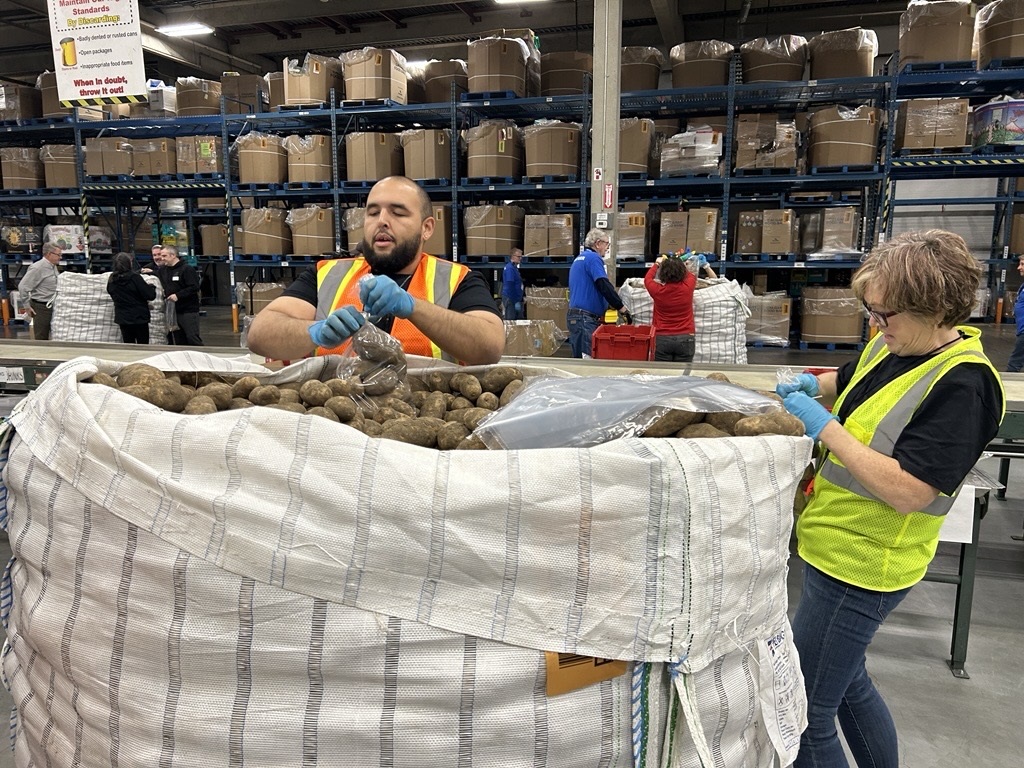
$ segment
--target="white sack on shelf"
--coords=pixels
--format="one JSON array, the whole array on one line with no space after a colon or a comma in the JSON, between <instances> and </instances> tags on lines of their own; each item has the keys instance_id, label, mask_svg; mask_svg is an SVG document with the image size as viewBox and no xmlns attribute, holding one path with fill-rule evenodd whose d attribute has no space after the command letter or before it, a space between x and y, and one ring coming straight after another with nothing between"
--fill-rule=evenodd
<instances>
[{"instance_id":1,"label":"white sack on shelf","mask_svg":"<svg viewBox=\"0 0 1024 768\"><path fill-rule=\"evenodd\" d=\"M788 634L786 572L794 493L810 454L810 440L777 436L711 440L627 439L588 449L441 452L374 438L328 420L260 407L193 417L170 413L105 386L80 383L98 369L115 374L121 364L80 357L61 365L19 405L0 444L2 509L16 558L2 588L14 593L3 619L11 642L3 667L19 707L15 733L16 760L53 766L174 765L444 765L461 753L475 766L533 767L539 754L549 766L658 765L671 749L673 766L710 765L769 768L777 746L792 760L792 738L770 734L800 732L804 717L803 687ZM580 690L548 698L541 649L629 661L625 675ZM327 374L331 358L310 359L273 374L249 363L189 351L168 353L148 360L164 370L254 372L275 383Z\"/></svg>"}]
</instances>

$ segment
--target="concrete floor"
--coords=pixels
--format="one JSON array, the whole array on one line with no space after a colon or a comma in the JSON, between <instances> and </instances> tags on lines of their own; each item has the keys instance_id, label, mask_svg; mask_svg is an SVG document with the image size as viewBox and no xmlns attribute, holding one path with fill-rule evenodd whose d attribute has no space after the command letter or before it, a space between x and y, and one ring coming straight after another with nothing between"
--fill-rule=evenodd
<instances>
[{"instance_id":1,"label":"concrete floor","mask_svg":"<svg viewBox=\"0 0 1024 768\"><path fill-rule=\"evenodd\" d=\"M868 655L868 668L893 712L899 734L902 768L958 768L966 764L998 768L1020 765L1024 751L1024 731L1019 722L1024 706L1024 543L1010 538L1024 532L1024 462L1012 462L1009 489L1005 501L993 500L982 524L980 550L966 669L971 679L956 679L948 670L955 586L930 582L920 582L879 631ZM856 353L820 350L749 349L750 363L802 365L839 365ZM211 308L203 322L203 338L212 345L238 345L238 335L231 332L230 315L224 308ZM985 347L997 369L1003 369L1014 342L1013 326L985 326ZM932 568L955 573L957 545L943 544ZM799 595L801 564L794 560L790 574L790 594L793 604ZM997 459L984 459L979 466L993 478L997 473ZM0 748L0 768L14 767L13 753ZM0 714L12 706L9 694L0 687ZM0 563L11 555L5 536L0 541Z\"/></svg>"}]
</instances>

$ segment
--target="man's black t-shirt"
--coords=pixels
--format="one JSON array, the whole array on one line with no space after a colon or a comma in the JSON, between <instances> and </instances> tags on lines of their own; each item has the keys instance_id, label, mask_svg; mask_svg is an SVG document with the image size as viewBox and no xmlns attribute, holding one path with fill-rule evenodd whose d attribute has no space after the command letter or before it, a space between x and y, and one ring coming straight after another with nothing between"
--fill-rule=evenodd
<instances>
[{"instance_id":1,"label":"man's black t-shirt","mask_svg":"<svg viewBox=\"0 0 1024 768\"><path fill-rule=\"evenodd\" d=\"M924 399L896 442L893 455L904 471L946 494L953 493L973 466L985 447L997 434L1001 417L1003 399L998 380L984 364L966 363L958 365L941 377ZM927 360L930 355L902 357L890 354L846 396L838 415L841 421L887 384ZM856 365L854 360L838 369L837 390L842 393L851 381Z\"/></svg>"},{"instance_id":2,"label":"man's black t-shirt","mask_svg":"<svg viewBox=\"0 0 1024 768\"><path fill-rule=\"evenodd\" d=\"M489 311L501 318L485 278L477 271L471 270L457 287L447 308L460 314L472 311ZM302 272L284 291L282 295L301 299L315 306L317 305L317 285L316 268L312 267ZM386 332L390 332L394 319L391 315L382 322L377 324Z\"/></svg>"}]
</instances>

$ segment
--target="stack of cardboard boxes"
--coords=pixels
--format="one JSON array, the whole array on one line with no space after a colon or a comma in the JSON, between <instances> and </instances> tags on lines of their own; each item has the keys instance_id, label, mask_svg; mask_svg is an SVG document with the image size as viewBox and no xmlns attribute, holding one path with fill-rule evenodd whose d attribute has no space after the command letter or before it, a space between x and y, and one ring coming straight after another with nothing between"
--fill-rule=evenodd
<instances>
[{"instance_id":1,"label":"stack of cardboard boxes","mask_svg":"<svg viewBox=\"0 0 1024 768\"><path fill-rule=\"evenodd\" d=\"M336 101L345 97L342 60L338 58L307 53L303 59L285 59L283 66L283 105L308 105L312 106L331 103L332 93Z\"/></svg>"},{"instance_id":2,"label":"stack of cardboard boxes","mask_svg":"<svg viewBox=\"0 0 1024 768\"><path fill-rule=\"evenodd\" d=\"M864 106L849 108L842 106L832 106L813 113L810 119L808 162L811 167L826 167L872 165L877 164L879 130L882 113L877 108Z\"/></svg>"},{"instance_id":3,"label":"stack of cardboard boxes","mask_svg":"<svg viewBox=\"0 0 1024 768\"><path fill-rule=\"evenodd\" d=\"M529 321L551 321L563 334L567 333L568 294L564 287L554 286L547 287L537 286L525 287L526 316Z\"/></svg>"},{"instance_id":4,"label":"stack of cardboard boxes","mask_svg":"<svg viewBox=\"0 0 1024 768\"><path fill-rule=\"evenodd\" d=\"M269 208L245 209L241 212L241 222L244 233L244 253L278 255L293 253L291 231L286 222L288 212L282 209Z\"/></svg>"},{"instance_id":5,"label":"stack of cardboard boxes","mask_svg":"<svg viewBox=\"0 0 1024 768\"><path fill-rule=\"evenodd\" d=\"M0 84L0 121L24 121L40 118L42 114L42 99L40 90L35 87L10 84Z\"/></svg>"},{"instance_id":6,"label":"stack of cardboard boxes","mask_svg":"<svg viewBox=\"0 0 1024 768\"><path fill-rule=\"evenodd\" d=\"M238 176L240 184L281 184L288 180L288 156L283 137L254 131L239 137L236 141L239 168Z\"/></svg>"},{"instance_id":7,"label":"stack of cardboard boxes","mask_svg":"<svg viewBox=\"0 0 1024 768\"><path fill-rule=\"evenodd\" d=\"M292 135L285 138L283 143L287 158L287 179L289 183L328 183L332 181L332 149L329 136L315 135L306 136Z\"/></svg>"},{"instance_id":8,"label":"stack of cardboard boxes","mask_svg":"<svg viewBox=\"0 0 1024 768\"><path fill-rule=\"evenodd\" d=\"M466 131L467 157L467 175L471 178L491 177L498 178L511 178L516 181L520 181L524 168L524 154L521 131L513 122L504 120L484 120L478 125Z\"/></svg>"},{"instance_id":9,"label":"stack of cardboard boxes","mask_svg":"<svg viewBox=\"0 0 1024 768\"><path fill-rule=\"evenodd\" d=\"M734 167L738 169L757 168L796 168L799 135L793 120L780 120L777 114L755 113L737 116L735 127L735 137L736 153Z\"/></svg>"},{"instance_id":10,"label":"stack of cardboard boxes","mask_svg":"<svg viewBox=\"0 0 1024 768\"><path fill-rule=\"evenodd\" d=\"M355 132L345 135L345 148L347 171L347 178L352 181L375 181L387 176L404 174L404 160L403 149L398 133Z\"/></svg>"},{"instance_id":11,"label":"stack of cardboard boxes","mask_svg":"<svg viewBox=\"0 0 1024 768\"><path fill-rule=\"evenodd\" d=\"M2 185L4 189L38 189L43 187L45 183L44 168L38 149L21 147L5 147L0 149L0 175L2 175Z\"/></svg>"},{"instance_id":12,"label":"stack of cardboard boxes","mask_svg":"<svg viewBox=\"0 0 1024 768\"><path fill-rule=\"evenodd\" d=\"M824 343L857 344L863 339L864 315L859 301L851 289L845 288L807 286L803 290L801 304L801 341L811 343Z\"/></svg>"},{"instance_id":13,"label":"stack of cardboard boxes","mask_svg":"<svg viewBox=\"0 0 1024 768\"><path fill-rule=\"evenodd\" d=\"M967 99L947 98L945 99L917 99L900 102L898 110L895 139L895 147L899 149L921 149L946 148L961 151L968 142L967 136L969 113L969 103Z\"/></svg>"},{"instance_id":14,"label":"stack of cardboard boxes","mask_svg":"<svg viewBox=\"0 0 1024 768\"><path fill-rule=\"evenodd\" d=\"M518 206L496 205L468 206L464 212L464 223L467 255L476 256L480 255L499 256L507 255L513 247L518 247L523 241L523 232L525 211Z\"/></svg>"},{"instance_id":15,"label":"stack of cardboard boxes","mask_svg":"<svg viewBox=\"0 0 1024 768\"><path fill-rule=\"evenodd\" d=\"M544 215L525 215L523 250L525 259L547 257L573 257L577 252L575 244L576 217L570 214Z\"/></svg>"},{"instance_id":16,"label":"stack of cardboard boxes","mask_svg":"<svg viewBox=\"0 0 1024 768\"><path fill-rule=\"evenodd\" d=\"M367 47L360 50L346 52L341 56L345 86L345 99L350 100L387 100L400 104L408 104L408 75L406 67L406 58L396 51Z\"/></svg>"},{"instance_id":17,"label":"stack of cardboard boxes","mask_svg":"<svg viewBox=\"0 0 1024 768\"><path fill-rule=\"evenodd\" d=\"M569 176L572 180L578 176L580 167L580 149L581 127L578 123L569 123L550 120L539 120L522 130L523 135L526 176L543 180L544 176Z\"/></svg>"},{"instance_id":18,"label":"stack of cardboard boxes","mask_svg":"<svg viewBox=\"0 0 1024 768\"><path fill-rule=\"evenodd\" d=\"M405 175L414 179L430 180L435 179L450 179L452 175L452 135L450 129L419 129L404 130L399 136L402 147Z\"/></svg>"},{"instance_id":19,"label":"stack of cardboard boxes","mask_svg":"<svg viewBox=\"0 0 1024 768\"><path fill-rule=\"evenodd\" d=\"M287 212L285 222L291 230L291 254L316 255L333 253L335 249L333 209L316 206L291 209Z\"/></svg>"},{"instance_id":20,"label":"stack of cardboard boxes","mask_svg":"<svg viewBox=\"0 0 1024 768\"><path fill-rule=\"evenodd\" d=\"M716 175L720 173L720 161L722 153L722 134L717 131L699 129L686 131L668 138L661 147L660 172L662 177L693 175Z\"/></svg>"}]
</instances>

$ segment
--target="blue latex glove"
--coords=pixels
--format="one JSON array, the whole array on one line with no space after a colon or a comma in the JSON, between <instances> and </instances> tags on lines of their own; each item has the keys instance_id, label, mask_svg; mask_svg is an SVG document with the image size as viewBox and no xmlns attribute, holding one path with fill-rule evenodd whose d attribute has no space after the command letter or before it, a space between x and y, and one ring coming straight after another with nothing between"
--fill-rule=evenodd
<instances>
[{"instance_id":1,"label":"blue latex glove","mask_svg":"<svg viewBox=\"0 0 1024 768\"><path fill-rule=\"evenodd\" d=\"M521 302L516 302L514 305L514 309L517 314L521 314L522 312L523 307Z\"/></svg>"},{"instance_id":2,"label":"blue latex glove","mask_svg":"<svg viewBox=\"0 0 1024 768\"><path fill-rule=\"evenodd\" d=\"M698 254L698 269L702 269L708 266L708 262L706 256L702 254Z\"/></svg>"},{"instance_id":3,"label":"blue latex glove","mask_svg":"<svg viewBox=\"0 0 1024 768\"><path fill-rule=\"evenodd\" d=\"M836 417L828 411L814 399L802 392L792 392L785 396L783 403L786 410L800 419L804 424L805 434L816 441L825 426Z\"/></svg>"},{"instance_id":4,"label":"blue latex glove","mask_svg":"<svg viewBox=\"0 0 1024 768\"><path fill-rule=\"evenodd\" d=\"M819 384L816 376L809 373L800 373L793 381L777 384L775 391L780 397L784 398L791 393L796 392L802 392L811 397L815 397L820 393Z\"/></svg>"},{"instance_id":5,"label":"blue latex glove","mask_svg":"<svg viewBox=\"0 0 1024 768\"><path fill-rule=\"evenodd\" d=\"M365 322L364 316L353 305L346 305L334 311L326 318L311 325L308 330L311 339L317 346L327 349L331 349L339 345L355 333Z\"/></svg>"},{"instance_id":6,"label":"blue latex glove","mask_svg":"<svg viewBox=\"0 0 1024 768\"><path fill-rule=\"evenodd\" d=\"M359 296L364 306L364 310L372 317L381 317L392 315L402 318L407 318L412 314L414 307L414 299L392 279L383 275L375 275L360 281L359 290Z\"/></svg>"}]
</instances>

